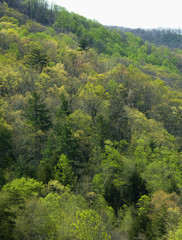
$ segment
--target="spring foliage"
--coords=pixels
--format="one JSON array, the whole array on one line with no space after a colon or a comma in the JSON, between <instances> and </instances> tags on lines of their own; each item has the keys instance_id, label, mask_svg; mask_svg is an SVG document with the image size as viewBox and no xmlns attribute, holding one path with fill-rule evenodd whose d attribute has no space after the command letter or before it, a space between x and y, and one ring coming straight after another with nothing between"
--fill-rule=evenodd
<instances>
[{"instance_id":1,"label":"spring foliage","mask_svg":"<svg viewBox=\"0 0 182 240\"><path fill-rule=\"evenodd\" d=\"M92 21L53 4L49 6L45 0L18 0L14 1L4 0L0 2L0 190L0 239L33 239L64 239L93 240L146 239L150 240L167 239L181 239L182 225L181 217L182 161L182 83L182 64L181 49L172 50L163 46L157 47L130 33L104 27L96 21Z\"/></svg>"}]
</instances>

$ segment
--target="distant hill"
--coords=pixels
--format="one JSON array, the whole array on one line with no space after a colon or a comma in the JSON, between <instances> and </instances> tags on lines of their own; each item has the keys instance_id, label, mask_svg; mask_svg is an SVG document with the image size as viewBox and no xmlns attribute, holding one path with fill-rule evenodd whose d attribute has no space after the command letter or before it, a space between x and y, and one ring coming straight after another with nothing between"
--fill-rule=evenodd
<instances>
[{"instance_id":1,"label":"distant hill","mask_svg":"<svg viewBox=\"0 0 182 240\"><path fill-rule=\"evenodd\" d=\"M138 36L144 40L159 46L166 46L170 48L177 48L182 49L182 30L180 29L143 29L139 28L135 29L120 27L114 26L110 26L112 27L107 27L115 30L118 29L124 32L130 32L134 34L136 36Z\"/></svg>"}]
</instances>

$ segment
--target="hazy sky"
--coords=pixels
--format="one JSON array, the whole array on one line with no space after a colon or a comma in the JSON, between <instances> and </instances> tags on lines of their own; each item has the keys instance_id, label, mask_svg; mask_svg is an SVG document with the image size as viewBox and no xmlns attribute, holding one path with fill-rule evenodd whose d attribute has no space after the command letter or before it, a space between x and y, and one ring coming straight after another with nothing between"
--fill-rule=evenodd
<instances>
[{"instance_id":1,"label":"hazy sky","mask_svg":"<svg viewBox=\"0 0 182 240\"><path fill-rule=\"evenodd\" d=\"M112 1L104 0L48 0L66 8L68 11L77 13L88 18L92 20L95 19L102 24L107 25L114 25L127 27L134 28L156 28L160 27L167 28L182 28L182 0L110 0Z\"/></svg>"}]
</instances>

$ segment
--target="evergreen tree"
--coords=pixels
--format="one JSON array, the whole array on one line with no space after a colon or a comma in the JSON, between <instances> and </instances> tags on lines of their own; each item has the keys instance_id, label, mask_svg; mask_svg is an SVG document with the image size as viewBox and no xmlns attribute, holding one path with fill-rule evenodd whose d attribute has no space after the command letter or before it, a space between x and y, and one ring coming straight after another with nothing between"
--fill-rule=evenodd
<instances>
[{"instance_id":1,"label":"evergreen tree","mask_svg":"<svg viewBox=\"0 0 182 240\"><path fill-rule=\"evenodd\" d=\"M9 164L12 158L12 151L11 153L12 147L11 130L10 126L7 123L4 119L0 111L0 189L5 182L5 178L4 176L5 170Z\"/></svg>"},{"instance_id":2,"label":"evergreen tree","mask_svg":"<svg viewBox=\"0 0 182 240\"><path fill-rule=\"evenodd\" d=\"M41 98L40 95L33 91L32 96L28 101L28 104L25 110L25 115L27 119L28 123L29 123L33 126L36 131L40 130L44 132L46 132L51 126L49 110L47 109L45 104Z\"/></svg>"},{"instance_id":3,"label":"evergreen tree","mask_svg":"<svg viewBox=\"0 0 182 240\"><path fill-rule=\"evenodd\" d=\"M36 160L40 161L41 155L41 145L44 138L45 134L51 126L50 116L49 114L49 110L47 109L45 104L41 98L40 95L35 92L33 92L31 98L29 98L27 107L26 107L24 116L25 116L30 127L32 128L34 137L35 144L34 155L35 160Z\"/></svg>"},{"instance_id":4,"label":"evergreen tree","mask_svg":"<svg viewBox=\"0 0 182 240\"><path fill-rule=\"evenodd\" d=\"M34 67L36 69L41 71L39 72L41 72L43 68L47 65L48 61L47 55L43 53L40 49L36 48L32 50L28 57L28 64Z\"/></svg>"}]
</instances>

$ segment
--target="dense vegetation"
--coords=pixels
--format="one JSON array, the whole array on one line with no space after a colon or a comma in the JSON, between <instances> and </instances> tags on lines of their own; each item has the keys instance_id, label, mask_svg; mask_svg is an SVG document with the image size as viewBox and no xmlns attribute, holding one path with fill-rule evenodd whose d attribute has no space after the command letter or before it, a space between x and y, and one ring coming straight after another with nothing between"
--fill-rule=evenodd
<instances>
[{"instance_id":1,"label":"dense vegetation","mask_svg":"<svg viewBox=\"0 0 182 240\"><path fill-rule=\"evenodd\" d=\"M50 7L45 0L22 0L10 1L0 1L0 187L0 239L22 240L57 239L100 240L100 239L125 240L141 239L154 240L162 239L171 240L180 240L182 236L182 174L182 55L181 50L170 51L166 46L157 47L130 33L123 33L106 28L100 24L73 13L70 13L63 8L54 5ZM37 13L40 8L42 15Z\"/></svg>"},{"instance_id":2,"label":"dense vegetation","mask_svg":"<svg viewBox=\"0 0 182 240\"><path fill-rule=\"evenodd\" d=\"M181 29L158 29L139 29L141 28L133 29L128 28L113 26L114 27L109 26L108 27L112 29L119 30L126 32L130 32L137 36L138 36L144 40L159 46L164 45L162 46L166 46L170 48L177 48L182 49L182 33Z\"/></svg>"}]
</instances>

